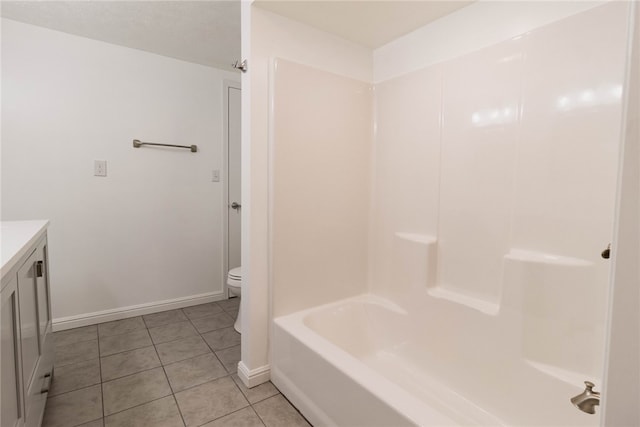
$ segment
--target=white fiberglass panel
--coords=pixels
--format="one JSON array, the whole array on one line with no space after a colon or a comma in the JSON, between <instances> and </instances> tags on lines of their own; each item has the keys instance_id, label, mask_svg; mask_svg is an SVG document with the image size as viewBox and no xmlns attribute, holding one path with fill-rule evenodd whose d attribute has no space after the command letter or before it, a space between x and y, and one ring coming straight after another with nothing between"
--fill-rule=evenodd
<instances>
[{"instance_id":1,"label":"white fiberglass panel","mask_svg":"<svg viewBox=\"0 0 640 427\"><path fill-rule=\"evenodd\" d=\"M438 286L466 294L470 297L497 303L501 291L502 257L509 249L510 223L520 100L520 91L523 59L522 39L501 43L446 63L444 72L442 144L438 241Z\"/></svg>"},{"instance_id":2,"label":"white fiberglass panel","mask_svg":"<svg viewBox=\"0 0 640 427\"><path fill-rule=\"evenodd\" d=\"M388 291L387 284L391 281L402 281L402 277L397 277L396 257L388 257L388 248L398 244L397 232L407 231L411 233L433 235L437 225L438 214L437 209L439 177L441 100L442 90L442 68L436 66L376 85L375 166L373 178L374 196L372 213L371 254L374 271L371 278L372 285L377 292L383 294Z\"/></svg>"},{"instance_id":3,"label":"white fiberglass panel","mask_svg":"<svg viewBox=\"0 0 640 427\"><path fill-rule=\"evenodd\" d=\"M310 405L327 403L324 424L356 425L368 415L353 416L348 407L332 407L350 396L339 391L362 388L376 397L369 405L399 405L415 424L439 425L424 415L436 412L457 424L595 426L600 420L573 407L568 399L584 390L583 380L592 380L601 391L602 335L609 261L599 257L612 235L612 213L619 134L613 123L620 120L619 96L621 88L614 84L623 71L627 6L612 2L474 53L376 85L374 162L369 264L371 292L392 302L397 310L380 311L350 298L329 307L312 308L276 319L274 373L294 392L309 396ZM354 289L341 274L345 265L337 262L336 283L323 273L315 276L317 261L291 246L275 269L292 268L305 305L322 303L351 294ZM326 248L331 236L335 255L350 256L327 227L325 235L309 235ZM280 281L274 281L274 307L286 299ZM556 86L570 88L575 97L560 95ZM292 341L283 338L278 327L286 324ZM318 365L336 372L310 373ZM573 99L584 104L568 110ZM597 88L580 92L572 86ZM301 359L313 364L306 370ZM295 217L280 226L295 224ZM320 122L331 116L317 115ZM350 376L355 387L346 385ZM302 357L305 346L311 353Z\"/></svg>"},{"instance_id":4,"label":"white fiberglass panel","mask_svg":"<svg viewBox=\"0 0 640 427\"><path fill-rule=\"evenodd\" d=\"M277 58L273 68L271 136L272 178L270 198L271 208L272 245L271 249L273 306L274 314L280 315L333 300L338 296L347 296L361 293L366 287L368 216L370 200L370 179L372 158L371 123L372 90L369 84L353 79Z\"/></svg>"},{"instance_id":5,"label":"white fiberglass panel","mask_svg":"<svg viewBox=\"0 0 640 427\"><path fill-rule=\"evenodd\" d=\"M551 25L535 30L527 37L526 60L523 83L523 107L517 168L512 246L542 252L554 253L596 261L604 267L605 275L597 277L601 285L606 285L609 261L600 260L600 253L610 241L612 233L621 121L621 106L626 48L625 2L613 2L562 21L562 25Z\"/></svg>"},{"instance_id":6,"label":"white fiberglass panel","mask_svg":"<svg viewBox=\"0 0 640 427\"><path fill-rule=\"evenodd\" d=\"M535 276L525 272L523 316L523 354L527 359L592 378L603 376L604 331L611 260L602 258L600 254L612 240L620 138L621 113L627 29L625 22L628 6L625 2L613 2L562 21L562 25L551 25L533 31L527 39L527 56L523 82L523 109L514 201L512 247L520 248L584 260L587 266L562 268L550 266Z\"/></svg>"},{"instance_id":7,"label":"white fiberglass panel","mask_svg":"<svg viewBox=\"0 0 640 427\"><path fill-rule=\"evenodd\" d=\"M597 425L599 416L586 415L571 405L568 399L584 390L583 380L595 381L597 392L602 388L602 355L610 260L600 257L613 235L613 213L619 148L628 5L613 1L490 47L435 66L376 85L376 157L372 237L371 290L395 302L409 313L413 337L394 353L410 371L423 367L431 376L510 425ZM409 159L400 141L395 149L391 131L380 133L380 124L403 125L404 139L429 141L432 151L428 160L416 149L416 159L394 163L391 159ZM432 116L441 116L438 126L425 127L428 118L407 110L431 102ZM392 93L377 90L392 82L395 87L414 83L416 90ZM422 99L422 88L430 86L435 94L441 84L440 101ZM396 177L412 177L427 184L421 190ZM428 244L406 237L411 235L432 236ZM538 395L534 409L530 404L529 395ZM411 220L420 211L420 221Z\"/></svg>"}]
</instances>

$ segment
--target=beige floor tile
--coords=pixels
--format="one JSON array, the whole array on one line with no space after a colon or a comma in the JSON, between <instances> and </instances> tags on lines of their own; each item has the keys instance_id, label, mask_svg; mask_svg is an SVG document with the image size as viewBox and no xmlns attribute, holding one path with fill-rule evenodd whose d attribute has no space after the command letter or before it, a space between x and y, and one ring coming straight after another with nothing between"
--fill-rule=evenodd
<instances>
[{"instance_id":1,"label":"beige floor tile","mask_svg":"<svg viewBox=\"0 0 640 427\"><path fill-rule=\"evenodd\" d=\"M309 425L270 381L250 389L246 388L235 373L240 356L240 336L232 327L240 301L235 299L205 304L55 333L57 362L43 426L57 426L100 427L107 426L164 427L183 426L183 417L188 426L231 427L291 427Z\"/></svg>"},{"instance_id":2,"label":"beige floor tile","mask_svg":"<svg viewBox=\"0 0 640 427\"><path fill-rule=\"evenodd\" d=\"M258 402L253 407L267 427L310 427L310 425L294 407L280 394Z\"/></svg>"},{"instance_id":3,"label":"beige floor tile","mask_svg":"<svg viewBox=\"0 0 640 427\"><path fill-rule=\"evenodd\" d=\"M235 384L229 377L225 377L185 390L175 394L177 402L186 424L188 427L195 426L199 426L206 422L211 421L236 411L249 405L248 401L244 397Z\"/></svg>"},{"instance_id":4,"label":"beige floor tile","mask_svg":"<svg viewBox=\"0 0 640 427\"><path fill-rule=\"evenodd\" d=\"M227 327L202 334L202 336L210 347L214 350L219 350L231 347L240 344L241 338L241 334L235 331L234 327Z\"/></svg>"},{"instance_id":5,"label":"beige floor tile","mask_svg":"<svg viewBox=\"0 0 640 427\"><path fill-rule=\"evenodd\" d=\"M146 329L141 329L130 332L113 336L101 337L99 338L100 346L100 355L105 356L152 345L152 342Z\"/></svg>"},{"instance_id":6,"label":"beige floor tile","mask_svg":"<svg viewBox=\"0 0 640 427\"><path fill-rule=\"evenodd\" d=\"M104 337L117 335L134 331L135 330L144 329L147 327L141 317L134 317L110 322L102 323L98 325L98 332L100 338Z\"/></svg>"},{"instance_id":7,"label":"beige floor tile","mask_svg":"<svg viewBox=\"0 0 640 427\"><path fill-rule=\"evenodd\" d=\"M156 400L109 416L105 420L105 427L185 427L173 395Z\"/></svg>"},{"instance_id":8,"label":"beige floor tile","mask_svg":"<svg viewBox=\"0 0 640 427\"><path fill-rule=\"evenodd\" d=\"M100 363L99 359L93 359L88 361L80 362L55 368L54 377L50 389L49 396L53 396L97 384L101 383L100 368Z\"/></svg>"},{"instance_id":9,"label":"beige floor tile","mask_svg":"<svg viewBox=\"0 0 640 427\"><path fill-rule=\"evenodd\" d=\"M264 427L264 425L253 409L248 407L235 412L203 425L203 427Z\"/></svg>"},{"instance_id":10,"label":"beige floor tile","mask_svg":"<svg viewBox=\"0 0 640 427\"><path fill-rule=\"evenodd\" d=\"M190 320L196 328L200 333L204 333L215 330L232 326L235 322L235 318L224 312L222 312L217 314Z\"/></svg>"},{"instance_id":11,"label":"beige floor tile","mask_svg":"<svg viewBox=\"0 0 640 427\"><path fill-rule=\"evenodd\" d=\"M172 392L165 375L163 369L161 367L146 371L103 383L104 412L105 416L113 414L138 405L152 401L171 394Z\"/></svg>"},{"instance_id":12,"label":"beige floor tile","mask_svg":"<svg viewBox=\"0 0 640 427\"><path fill-rule=\"evenodd\" d=\"M165 366L165 371L174 393L186 389L227 375L227 372L216 356L212 353L208 353L203 355L171 364Z\"/></svg>"},{"instance_id":13,"label":"beige floor tile","mask_svg":"<svg viewBox=\"0 0 640 427\"><path fill-rule=\"evenodd\" d=\"M149 328L149 332L154 343L154 344L158 344L192 336L199 335L189 320L184 322L172 323L157 327Z\"/></svg>"},{"instance_id":14,"label":"beige floor tile","mask_svg":"<svg viewBox=\"0 0 640 427\"><path fill-rule=\"evenodd\" d=\"M175 310L171 310L142 316L147 328L150 328L167 324L179 322L188 320L184 313L179 309Z\"/></svg>"},{"instance_id":15,"label":"beige floor tile","mask_svg":"<svg viewBox=\"0 0 640 427\"><path fill-rule=\"evenodd\" d=\"M163 365L165 365L211 352L209 348L203 339L199 336L191 337L156 345L157 352Z\"/></svg>"},{"instance_id":16,"label":"beige floor tile","mask_svg":"<svg viewBox=\"0 0 640 427\"><path fill-rule=\"evenodd\" d=\"M96 340L98 338L96 325L89 326L83 327L57 332L53 333L54 341L56 346L61 346L65 345L72 344L84 341Z\"/></svg>"},{"instance_id":17,"label":"beige floor tile","mask_svg":"<svg viewBox=\"0 0 640 427\"><path fill-rule=\"evenodd\" d=\"M240 298L236 297L225 300L219 301L217 303L224 311L229 312L237 312L238 309L240 305Z\"/></svg>"},{"instance_id":18,"label":"beige floor tile","mask_svg":"<svg viewBox=\"0 0 640 427\"><path fill-rule=\"evenodd\" d=\"M195 306L187 307L182 309L185 314L191 319L194 319L202 317L206 317L211 315L220 313L223 311L222 308L215 303L208 303Z\"/></svg>"},{"instance_id":19,"label":"beige floor tile","mask_svg":"<svg viewBox=\"0 0 640 427\"><path fill-rule=\"evenodd\" d=\"M237 365L240 360L241 356L241 346L237 345L229 348L217 351L215 353L229 373L235 373L237 370Z\"/></svg>"},{"instance_id":20,"label":"beige floor tile","mask_svg":"<svg viewBox=\"0 0 640 427\"><path fill-rule=\"evenodd\" d=\"M102 381L107 381L157 367L161 365L154 346L150 346L142 348L128 351L101 358L101 363Z\"/></svg>"},{"instance_id":21,"label":"beige floor tile","mask_svg":"<svg viewBox=\"0 0 640 427\"><path fill-rule=\"evenodd\" d=\"M253 404L275 395L279 394L279 390L269 381L265 383L259 385L252 388L248 388L243 384L241 380L237 374L233 374L232 378L237 385L250 403Z\"/></svg>"},{"instance_id":22,"label":"beige floor tile","mask_svg":"<svg viewBox=\"0 0 640 427\"><path fill-rule=\"evenodd\" d=\"M100 419L103 415L102 408L102 397L100 384L90 387L55 396L48 399L46 407L42 427L63 427L76 426L91 421Z\"/></svg>"},{"instance_id":23,"label":"beige floor tile","mask_svg":"<svg viewBox=\"0 0 640 427\"><path fill-rule=\"evenodd\" d=\"M91 340L66 345L54 346L55 360L55 366L58 367L98 358L98 340Z\"/></svg>"},{"instance_id":24,"label":"beige floor tile","mask_svg":"<svg viewBox=\"0 0 640 427\"><path fill-rule=\"evenodd\" d=\"M82 424L76 427L103 427L104 425L104 420L105 419L101 418L100 419L83 424Z\"/></svg>"}]
</instances>

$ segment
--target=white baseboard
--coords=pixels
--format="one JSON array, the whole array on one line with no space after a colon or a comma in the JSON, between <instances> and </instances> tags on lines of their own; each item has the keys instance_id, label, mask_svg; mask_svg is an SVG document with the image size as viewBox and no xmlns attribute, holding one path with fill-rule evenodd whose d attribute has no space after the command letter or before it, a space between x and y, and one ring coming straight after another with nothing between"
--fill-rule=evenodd
<instances>
[{"instance_id":1,"label":"white baseboard","mask_svg":"<svg viewBox=\"0 0 640 427\"><path fill-rule=\"evenodd\" d=\"M238 364L238 368L237 373L239 377L245 385L250 388L261 384L266 382L270 380L270 365L265 365L255 369L251 370L241 361Z\"/></svg>"},{"instance_id":2,"label":"white baseboard","mask_svg":"<svg viewBox=\"0 0 640 427\"><path fill-rule=\"evenodd\" d=\"M160 301L95 312L60 318L53 319L53 332L58 331L96 324L99 323L133 317L168 310L175 309L227 299L224 293L220 291Z\"/></svg>"}]
</instances>

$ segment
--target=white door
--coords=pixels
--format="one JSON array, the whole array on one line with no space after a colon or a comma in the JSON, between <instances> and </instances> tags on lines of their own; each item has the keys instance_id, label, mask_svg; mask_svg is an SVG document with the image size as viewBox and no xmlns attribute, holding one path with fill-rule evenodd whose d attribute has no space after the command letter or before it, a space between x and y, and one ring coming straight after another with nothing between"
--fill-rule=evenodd
<instances>
[{"instance_id":1,"label":"white door","mask_svg":"<svg viewBox=\"0 0 640 427\"><path fill-rule=\"evenodd\" d=\"M241 92L239 87L227 86L228 109L227 114L228 137L227 142L227 180L226 178L228 197L228 245L227 249L228 255L228 270L241 266L241 122L240 118L241 114Z\"/></svg>"}]
</instances>

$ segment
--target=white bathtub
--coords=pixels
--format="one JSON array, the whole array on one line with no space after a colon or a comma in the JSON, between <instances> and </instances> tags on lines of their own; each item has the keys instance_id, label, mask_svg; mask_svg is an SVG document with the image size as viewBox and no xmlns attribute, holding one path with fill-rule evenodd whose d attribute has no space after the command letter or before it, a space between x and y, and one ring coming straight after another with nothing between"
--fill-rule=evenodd
<instances>
[{"instance_id":1,"label":"white bathtub","mask_svg":"<svg viewBox=\"0 0 640 427\"><path fill-rule=\"evenodd\" d=\"M315 426L428 426L473 425L487 426L518 425L592 426L598 424L598 417L582 413L569 404L569 397L582 391L558 371L549 370L542 364L531 363L521 351L520 340L504 339L508 334L522 334L514 311L506 309L494 316L444 299L427 295L428 304L420 303L420 312L408 313L390 301L371 294L362 295L275 318L273 323L272 380Z\"/></svg>"},{"instance_id":2,"label":"white bathtub","mask_svg":"<svg viewBox=\"0 0 640 427\"><path fill-rule=\"evenodd\" d=\"M315 426L329 425L350 426L400 426L421 425L440 426L473 424L484 425L503 425L501 421L428 376L423 369L417 369L411 361L402 359L402 348L407 342L407 335L412 329L406 312L386 300L372 295L362 295L323 306L276 318L274 322L274 346L272 380Z\"/></svg>"}]
</instances>

